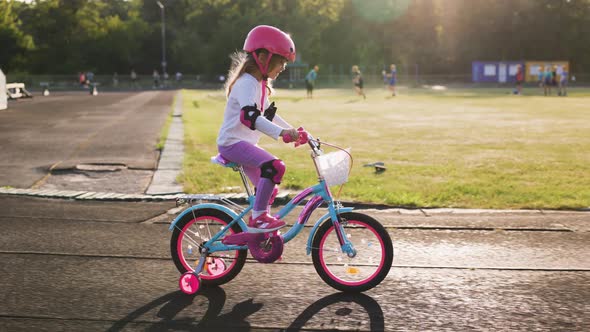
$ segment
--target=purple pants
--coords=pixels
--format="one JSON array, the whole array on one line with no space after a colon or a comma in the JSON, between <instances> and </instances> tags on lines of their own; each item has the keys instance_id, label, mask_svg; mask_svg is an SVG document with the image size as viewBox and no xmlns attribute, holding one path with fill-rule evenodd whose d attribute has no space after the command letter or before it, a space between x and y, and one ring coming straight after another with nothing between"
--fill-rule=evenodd
<instances>
[{"instance_id":1,"label":"purple pants","mask_svg":"<svg viewBox=\"0 0 590 332\"><path fill-rule=\"evenodd\" d=\"M242 141L228 146L218 146L218 151L225 159L242 165L245 173L256 188L256 196L253 211L266 211L275 185L270 179L261 177L260 165L264 163L277 158L263 149L248 142Z\"/></svg>"}]
</instances>

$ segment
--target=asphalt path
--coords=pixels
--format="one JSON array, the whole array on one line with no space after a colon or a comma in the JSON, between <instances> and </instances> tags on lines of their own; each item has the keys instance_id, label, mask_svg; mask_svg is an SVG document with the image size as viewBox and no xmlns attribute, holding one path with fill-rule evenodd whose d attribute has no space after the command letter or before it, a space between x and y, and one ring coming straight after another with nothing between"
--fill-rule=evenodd
<instances>
[{"instance_id":1,"label":"asphalt path","mask_svg":"<svg viewBox=\"0 0 590 332\"><path fill-rule=\"evenodd\" d=\"M169 222L175 215L165 213L174 207L173 202L86 202L6 196L0 196L0 227L1 293L0 330L16 331L37 330L93 331L146 330L275 330L284 329L389 331L402 330L588 330L590 321L587 315L590 295L590 261L587 254L590 234L587 230L588 216L583 213L558 213L528 216L500 215L440 215L433 217L392 215L385 217L383 212L371 210L360 211L382 219L394 241L396 255L391 272L381 285L363 294L349 295L337 292L322 282L304 250L309 228L286 245L282 260L273 264L261 264L250 259L238 277L222 287L205 290L192 297L177 292L178 274L169 257ZM507 230L486 230L495 217ZM538 221L534 228L523 228L523 218ZM470 230L467 226L474 223L480 225ZM425 224L437 225L426 229Z\"/></svg>"},{"instance_id":2,"label":"asphalt path","mask_svg":"<svg viewBox=\"0 0 590 332\"><path fill-rule=\"evenodd\" d=\"M86 93L64 93L47 97L38 97L31 100L10 101L8 110L0 111L0 186L9 186L17 188L41 187L50 172L61 172L73 170L79 165L91 164L106 165L121 165L129 169L152 171L156 169L159 153L156 149L157 140L166 118L171 111L174 91L147 91L139 93L102 93L97 96L91 96Z\"/></svg>"},{"instance_id":3,"label":"asphalt path","mask_svg":"<svg viewBox=\"0 0 590 332\"><path fill-rule=\"evenodd\" d=\"M179 211L171 201L153 202L81 201L0 195L0 331L247 331L251 330L438 331L492 330L513 331L590 331L590 254L590 213L559 211L480 211L476 213L457 210L360 210L383 223L394 241L395 256L391 272L381 285L362 294L343 294L329 287L319 277L304 249L310 227L287 244L281 260L272 264L261 264L250 258L242 271L235 279L221 287L204 289L192 297L178 291L178 273L169 256L169 223ZM98 98L79 93L65 94L10 104L10 109L0 113L0 184L23 188L52 185L83 190L106 191L116 189L139 193L154 170L158 159L155 143L171 105L174 92L151 92L99 94ZM123 165L126 169L83 177L84 181L76 182L82 170L75 167L86 164ZM310 219L315 220L326 211L318 211ZM291 225L295 220L296 214L286 219Z\"/></svg>"}]
</instances>

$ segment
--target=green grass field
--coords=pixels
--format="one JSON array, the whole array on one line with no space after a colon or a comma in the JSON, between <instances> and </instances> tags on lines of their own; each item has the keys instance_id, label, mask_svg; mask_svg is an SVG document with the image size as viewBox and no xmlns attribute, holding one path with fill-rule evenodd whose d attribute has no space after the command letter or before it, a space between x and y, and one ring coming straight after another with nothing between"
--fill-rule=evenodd
<instances>
[{"instance_id":1,"label":"green grass field","mask_svg":"<svg viewBox=\"0 0 590 332\"><path fill-rule=\"evenodd\" d=\"M538 90L528 89L524 93L538 96L516 96L507 94L509 89L483 89L435 91L426 89L400 90L398 96L393 98L383 89L368 90L366 101L354 95L352 90L319 89L313 99L305 99L305 90L277 90L271 99L276 101L279 114L295 127L302 125L311 133L325 141L352 149L354 164L349 182L344 186L340 200L370 202L407 207L518 208L567 209L590 207L590 90L571 90L568 97L541 97ZM186 192L199 193L239 192L240 180L236 173L210 163L210 157L217 153L215 141L223 116L225 97L221 91L184 91L185 156L184 172L180 179ZM296 190L314 184L317 180L307 146L298 148L264 137L260 145L286 162L287 170L281 187ZM389 169L379 174L364 164L382 160Z\"/></svg>"}]
</instances>

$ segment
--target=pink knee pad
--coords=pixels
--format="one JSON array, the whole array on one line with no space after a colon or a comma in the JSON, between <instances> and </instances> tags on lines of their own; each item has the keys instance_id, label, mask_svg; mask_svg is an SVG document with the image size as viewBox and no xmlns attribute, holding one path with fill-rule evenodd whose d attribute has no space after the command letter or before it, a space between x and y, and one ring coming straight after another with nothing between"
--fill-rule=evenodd
<instances>
[{"instance_id":1,"label":"pink knee pad","mask_svg":"<svg viewBox=\"0 0 590 332\"><path fill-rule=\"evenodd\" d=\"M282 160L278 159L274 159L269 161L262 164L260 168L261 168L261 177L270 179L274 184L280 184L285 172L286 167Z\"/></svg>"}]
</instances>

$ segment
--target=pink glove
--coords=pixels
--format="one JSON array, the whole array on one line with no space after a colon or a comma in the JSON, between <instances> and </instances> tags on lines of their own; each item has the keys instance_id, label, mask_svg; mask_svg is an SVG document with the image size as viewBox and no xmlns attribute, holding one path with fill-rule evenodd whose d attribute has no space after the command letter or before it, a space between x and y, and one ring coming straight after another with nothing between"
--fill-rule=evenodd
<instances>
[{"instance_id":1,"label":"pink glove","mask_svg":"<svg viewBox=\"0 0 590 332\"><path fill-rule=\"evenodd\" d=\"M295 147L298 147L299 145L303 145L307 143L309 140L308 134L303 127L299 127L297 130L299 134L299 136L295 143Z\"/></svg>"},{"instance_id":2,"label":"pink glove","mask_svg":"<svg viewBox=\"0 0 590 332\"><path fill-rule=\"evenodd\" d=\"M309 138L308 139L308 134L304 129L303 127L299 127L297 130L298 135L296 136L298 137L292 137L291 135L287 134L288 135L283 135L282 138L285 143L288 143L295 142L295 147L297 147L300 145L305 144L308 142Z\"/></svg>"},{"instance_id":3,"label":"pink glove","mask_svg":"<svg viewBox=\"0 0 590 332\"><path fill-rule=\"evenodd\" d=\"M282 136L283 142L286 143L290 143L295 141L299 138L297 137L293 137L289 134L286 134Z\"/></svg>"}]
</instances>

